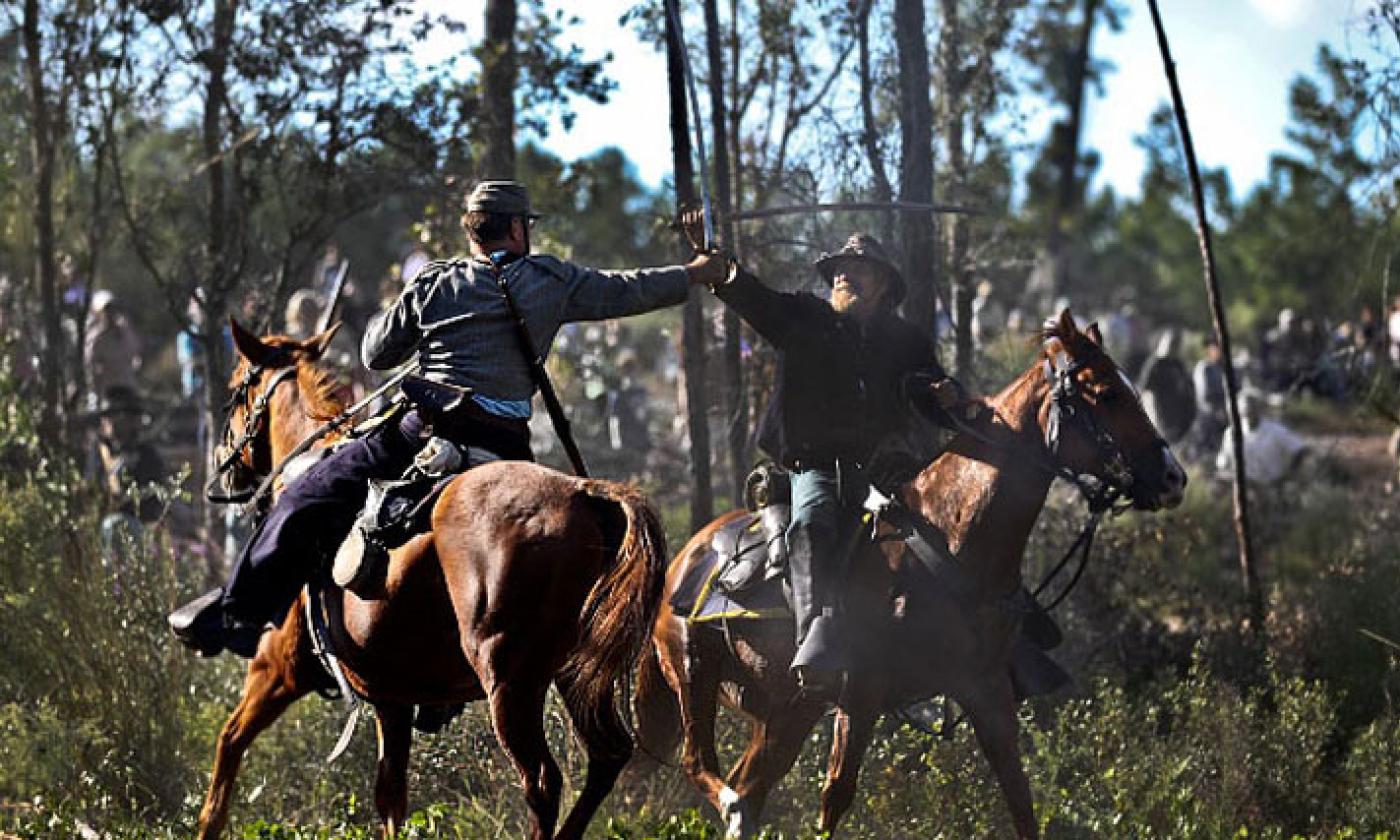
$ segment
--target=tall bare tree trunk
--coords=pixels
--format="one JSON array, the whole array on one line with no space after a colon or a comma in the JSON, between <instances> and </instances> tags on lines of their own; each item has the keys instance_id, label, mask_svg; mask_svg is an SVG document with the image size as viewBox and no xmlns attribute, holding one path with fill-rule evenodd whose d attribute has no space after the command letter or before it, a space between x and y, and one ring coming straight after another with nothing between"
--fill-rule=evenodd
<instances>
[{"instance_id":1,"label":"tall bare tree trunk","mask_svg":"<svg viewBox=\"0 0 1400 840\"><path fill-rule=\"evenodd\" d=\"M481 175L487 178L515 178L515 106L514 99L517 77L517 60L515 42L517 19L517 0L487 0L485 8L485 36L481 49L483 101L483 134L484 142Z\"/></svg>"},{"instance_id":2,"label":"tall bare tree trunk","mask_svg":"<svg viewBox=\"0 0 1400 840\"><path fill-rule=\"evenodd\" d=\"M724 59L721 48L717 0L705 0L704 7L711 107L716 209L719 219L719 233L723 246L734 249L736 241L729 147L728 121L724 84ZM749 415L741 350L742 323L737 313L726 306L723 317L724 343L723 354L727 440L732 483L731 490L735 505L741 503L748 465Z\"/></svg>"},{"instance_id":3,"label":"tall bare tree trunk","mask_svg":"<svg viewBox=\"0 0 1400 840\"><path fill-rule=\"evenodd\" d=\"M966 73L961 66L964 36L957 0L940 0L942 31L939 53L939 64L943 90L940 100L940 126L945 147L948 182L945 198L956 204L966 201L965 188L968 178L966 152L964 142L966 106ZM961 377L971 375L973 350L971 331L972 311L971 269L968 262L969 234L967 219L955 214L944 221L946 267L951 289L951 305L955 328L955 351L954 368Z\"/></svg>"},{"instance_id":4,"label":"tall bare tree trunk","mask_svg":"<svg viewBox=\"0 0 1400 840\"><path fill-rule=\"evenodd\" d=\"M219 411L224 399L227 363L223 338L223 313L228 311L230 250L227 237L230 221L222 118L229 97L226 76L236 20L238 0L212 0L214 13L210 45L205 57L208 77L206 82L201 141L208 181L206 247L205 265L209 273L204 280L201 299L204 313L199 336L206 362L203 390L206 429L219 429L222 421ZM206 504L202 522L212 540L220 529ZM206 442L206 448L214 445L212 434Z\"/></svg>"},{"instance_id":5,"label":"tall bare tree trunk","mask_svg":"<svg viewBox=\"0 0 1400 840\"><path fill-rule=\"evenodd\" d=\"M711 447L708 423L708 408L705 322L701 292L693 287L683 311L683 369L685 380L692 480L690 503L690 526L692 533L701 529L713 518L713 491L710 465ZM671 17L668 13L665 17L665 33L675 192L678 206L695 203L696 199L682 54L685 47ZM683 251L687 247L683 236L679 243Z\"/></svg>"},{"instance_id":6,"label":"tall bare tree trunk","mask_svg":"<svg viewBox=\"0 0 1400 840\"><path fill-rule=\"evenodd\" d=\"M901 130L901 179L899 197L902 201L932 203L933 176L931 85L923 0L895 0L893 22L898 57ZM929 215L906 213L899 216L898 227L902 248L902 270L909 289L904 308L907 317L917 326L931 331L935 323L935 305L938 276L934 231Z\"/></svg>"},{"instance_id":7,"label":"tall bare tree trunk","mask_svg":"<svg viewBox=\"0 0 1400 840\"><path fill-rule=\"evenodd\" d=\"M894 197L880 148L874 114L872 73L869 36L869 22L874 0L863 0L856 14L859 68L860 101L862 118L861 142L870 168L874 184L873 199L878 202L889 202ZM880 236L883 242L892 244L894 229L894 213L887 212L880 215Z\"/></svg>"},{"instance_id":8,"label":"tall bare tree trunk","mask_svg":"<svg viewBox=\"0 0 1400 840\"><path fill-rule=\"evenodd\" d=\"M1052 296L1061 293L1065 285L1067 265L1066 245L1068 238L1067 228L1079 208L1080 200L1078 174L1079 152L1081 142L1085 93L1088 82L1091 40L1101 0L1084 0L1081 26L1075 50L1067 67L1066 88L1067 119L1053 126L1051 141L1051 157L1057 169L1057 187L1048 222L1047 257Z\"/></svg>"},{"instance_id":9,"label":"tall bare tree trunk","mask_svg":"<svg viewBox=\"0 0 1400 840\"><path fill-rule=\"evenodd\" d=\"M53 199L55 156L49 101L43 73L43 44L40 28L40 10L38 0L24 0L22 26L26 79L29 90L30 141L34 170L33 222L36 236L35 258L44 338L41 385L43 420L42 430L50 443L56 443L60 426L59 410L65 376L63 361L63 337L58 293Z\"/></svg>"}]
</instances>

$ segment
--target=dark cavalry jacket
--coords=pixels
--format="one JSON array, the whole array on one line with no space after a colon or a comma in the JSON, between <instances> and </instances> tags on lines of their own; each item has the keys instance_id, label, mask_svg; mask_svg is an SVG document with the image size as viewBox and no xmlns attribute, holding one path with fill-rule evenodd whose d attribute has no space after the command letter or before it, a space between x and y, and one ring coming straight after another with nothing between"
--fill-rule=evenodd
<instances>
[{"instance_id":1,"label":"dark cavalry jacket","mask_svg":"<svg viewBox=\"0 0 1400 840\"><path fill-rule=\"evenodd\" d=\"M766 288L754 276L741 271L732 280L715 288L715 293L778 350L778 372L775 392L760 424L757 443L769 455L786 466L829 468L835 459L867 465L875 448L888 437L903 432L911 415L903 394L903 381L911 374L922 374L936 380L946 377L931 339L894 313L880 313L864 330L854 318L836 314L829 303L810 293L781 293Z\"/></svg>"}]
</instances>

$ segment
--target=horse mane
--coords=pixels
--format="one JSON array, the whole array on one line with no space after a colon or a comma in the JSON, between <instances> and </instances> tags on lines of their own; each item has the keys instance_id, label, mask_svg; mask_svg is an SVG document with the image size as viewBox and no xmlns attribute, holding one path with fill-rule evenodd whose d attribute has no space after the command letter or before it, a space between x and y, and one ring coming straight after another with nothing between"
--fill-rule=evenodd
<instances>
[{"instance_id":1,"label":"horse mane","mask_svg":"<svg viewBox=\"0 0 1400 840\"><path fill-rule=\"evenodd\" d=\"M307 416L314 420L325 421L334 418L346 406L342 395L343 384L335 371L321 364L319 360L310 358L302 349L302 343L285 335L274 335L262 339L264 344L287 353L297 370L297 380L300 398Z\"/></svg>"},{"instance_id":2,"label":"horse mane","mask_svg":"<svg viewBox=\"0 0 1400 840\"><path fill-rule=\"evenodd\" d=\"M346 404L341 395L343 384L334 372L314 361L302 359L297 362L297 380L302 402L308 415L319 421L330 420L340 413Z\"/></svg>"}]
</instances>

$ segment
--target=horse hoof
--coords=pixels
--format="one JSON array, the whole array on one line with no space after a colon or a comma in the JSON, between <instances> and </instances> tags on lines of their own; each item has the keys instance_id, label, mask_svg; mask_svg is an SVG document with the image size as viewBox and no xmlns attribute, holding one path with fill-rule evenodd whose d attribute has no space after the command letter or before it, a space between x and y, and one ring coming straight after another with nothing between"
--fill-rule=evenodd
<instances>
[{"instance_id":1,"label":"horse hoof","mask_svg":"<svg viewBox=\"0 0 1400 840\"><path fill-rule=\"evenodd\" d=\"M738 795L734 790L726 786L720 793L719 797L722 808L722 816L726 825L725 840L741 840L752 836L750 829L751 822L747 813L747 808Z\"/></svg>"}]
</instances>

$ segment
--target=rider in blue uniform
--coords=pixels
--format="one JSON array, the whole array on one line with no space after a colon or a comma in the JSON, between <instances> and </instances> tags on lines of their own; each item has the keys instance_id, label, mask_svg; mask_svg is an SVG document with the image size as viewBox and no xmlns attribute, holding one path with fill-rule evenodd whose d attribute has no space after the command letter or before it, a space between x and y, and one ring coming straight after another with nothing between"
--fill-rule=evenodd
<instances>
[{"instance_id":1,"label":"rider in blue uniform","mask_svg":"<svg viewBox=\"0 0 1400 840\"><path fill-rule=\"evenodd\" d=\"M512 181L484 181L469 194L463 223L471 243L471 256L428 264L408 285L394 304L369 322L362 344L363 361L369 369L388 370L415 359L420 376L468 395L448 415L433 418L432 433L466 449L470 465L497 459L532 459L528 422L535 383L491 261L495 261L541 356L547 353L562 323L625 317L684 302L691 283L711 283L723 277L724 261L703 253L684 266L605 272L530 252L530 230L535 218L524 186ZM279 622L313 571L333 554L351 527L367 495L367 480L399 478L426 442L424 418L417 409L336 450L286 487L239 555L227 584L172 613L170 623L182 642L208 656L225 649L251 657L268 622Z\"/></svg>"}]
</instances>

